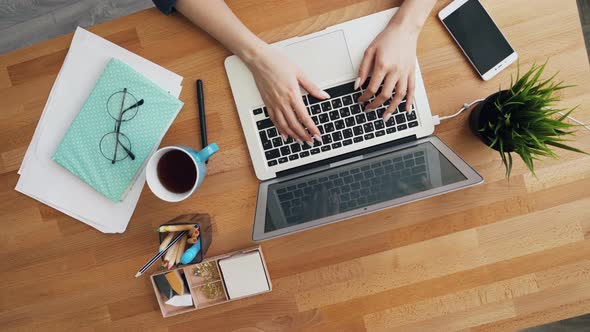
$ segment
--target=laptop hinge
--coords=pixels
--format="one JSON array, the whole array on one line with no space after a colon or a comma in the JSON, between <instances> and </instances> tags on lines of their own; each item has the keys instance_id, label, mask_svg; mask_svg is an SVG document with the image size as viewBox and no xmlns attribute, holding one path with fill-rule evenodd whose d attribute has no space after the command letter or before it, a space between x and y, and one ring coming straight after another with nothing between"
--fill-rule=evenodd
<instances>
[{"instance_id":1,"label":"laptop hinge","mask_svg":"<svg viewBox=\"0 0 590 332\"><path fill-rule=\"evenodd\" d=\"M417 136L413 135L411 136L402 138L366 148L330 158L322 160L305 165L300 166L290 169L282 171L276 173L277 177L282 177L312 169L323 166L335 163L373 152L383 149L411 142L417 140Z\"/></svg>"}]
</instances>

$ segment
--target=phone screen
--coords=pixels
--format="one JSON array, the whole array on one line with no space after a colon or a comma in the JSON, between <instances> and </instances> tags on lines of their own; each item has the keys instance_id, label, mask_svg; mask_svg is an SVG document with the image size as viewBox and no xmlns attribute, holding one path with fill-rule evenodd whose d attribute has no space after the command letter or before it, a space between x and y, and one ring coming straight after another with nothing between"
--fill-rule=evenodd
<instances>
[{"instance_id":1,"label":"phone screen","mask_svg":"<svg viewBox=\"0 0 590 332\"><path fill-rule=\"evenodd\" d=\"M468 0L468 1L444 19L443 22L481 75L489 71L515 51L512 48L478 0Z\"/></svg>"}]
</instances>

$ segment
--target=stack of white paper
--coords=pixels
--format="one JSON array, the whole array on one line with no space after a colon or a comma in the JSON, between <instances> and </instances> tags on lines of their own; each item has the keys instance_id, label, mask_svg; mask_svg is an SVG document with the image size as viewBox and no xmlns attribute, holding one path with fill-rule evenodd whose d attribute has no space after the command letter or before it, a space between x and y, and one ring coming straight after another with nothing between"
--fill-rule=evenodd
<instances>
[{"instance_id":1,"label":"stack of white paper","mask_svg":"<svg viewBox=\"0 0 590 332\"><path fill-rule=\"evenodd\" d=\"M20 176L16 190L44 203L105 233L120 233L124 232L134 210L145 182L145 169L141 174L124 201L117 203L110 201L74 175L50 159L69 126L81 108L110 59L116 58L124 62L174 96L178 97L182 88L182 77L89 32L79 27L76 31L71 45L62 67L53 86L31 142L18 172Z\"/></svg>"}]
</instances>

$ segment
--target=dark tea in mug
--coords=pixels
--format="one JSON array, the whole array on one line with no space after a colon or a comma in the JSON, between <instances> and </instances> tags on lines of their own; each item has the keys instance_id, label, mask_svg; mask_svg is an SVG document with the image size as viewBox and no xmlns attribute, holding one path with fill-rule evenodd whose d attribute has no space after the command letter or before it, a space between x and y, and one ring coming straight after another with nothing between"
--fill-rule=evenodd
<instances>
[{"instance_id":1,"label":"dark tea in mug","mask_svg":"<svg viewBox=\"0 0 590 332\"><path fill-rule=\"evenodd\" d=\"M178 194L187 192L191 190L195 184L197 179L197 172L195 164L192 158L185 152L175 149L167 152L160 158L157 167L157 176L162 185L168 190Z\"/></svg>"}]
</instances>

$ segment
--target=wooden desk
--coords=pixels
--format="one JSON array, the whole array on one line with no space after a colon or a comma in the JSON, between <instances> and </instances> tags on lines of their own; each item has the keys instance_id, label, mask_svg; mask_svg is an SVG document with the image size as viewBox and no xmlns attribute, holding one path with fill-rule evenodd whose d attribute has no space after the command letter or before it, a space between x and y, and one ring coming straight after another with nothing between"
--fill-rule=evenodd
<instances>
[{"instance_id":1,"label":"wooden desk","mask_svg":"<svg viewBox=\"0 0 590 332\"><path fill-rule=\"evenodd\" d=\"M222 151L210 162L210 175L199 192L180 205L158 201L146 186L128 230L122 235L105 235L13 190L18 178L16 173L70 42L72 34L1 56L0 61L0 99L2 103L0 141L0 217L3 230L0 234L0 324L3 329L28 330L130 329L227 331L242 328L246 331L315 330L320 331L405 330L513 330L590 312L590 157L562 151L560 159L537 162L538 179L530 175L520 161L515 165L512 178L507 182L498 154L485 148L468 130L465 115L442 124L435 132L486 178L482 185L263 243L274 286L273 293L164 320L160 315L148 278L134 279L133 274L156 250L156 226L174 216L191 211L210 213L214 219L214 238L210 256L251 245L250 237L258 183L253 173L222 62L229 52L180 17L166 17L152 9L94 27L90 30L186 77L181 98L186 104L162 144L199 144L193 79L205 79L210 140L218 143ZM563 107L580 106L576 117L590 124L590 74L575 1L486 0L485 5L519 53L523 67L550 57L549 72L560 71L559 78L577 86L563 91ZM433 13L420 37L418 54L433 114L450 114L467 101L487 95L508 84L514 65L487 84L478 78ZM391 7L391 1L338 1L290 0L279 4L274 1L235 1L229 1L240 18L266 41L274 41L318 30L327 26ZM574 146L590 150L590 133L580 131ZM440 1L434 13L450 1Z\"/></svg>"}]
</instances>

